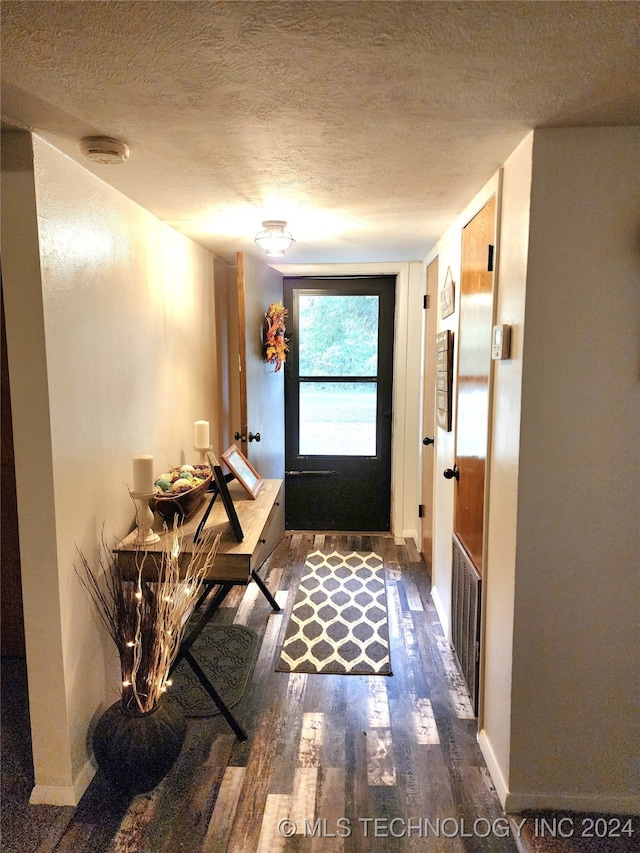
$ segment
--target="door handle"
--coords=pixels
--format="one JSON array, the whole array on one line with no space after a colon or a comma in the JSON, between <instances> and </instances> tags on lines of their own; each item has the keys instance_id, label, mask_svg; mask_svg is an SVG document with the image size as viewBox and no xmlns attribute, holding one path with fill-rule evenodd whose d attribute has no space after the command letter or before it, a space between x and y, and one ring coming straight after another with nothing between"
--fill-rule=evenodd
<instances>
[{"instance_id":1,"label":"door handle","mask_svg":"<svg viewBox=\"0 0 640 853\"><path fill-rule=\"evenodd\" d=\"M288 470L284 472L288 476L294 477L303 476L316 476L314 477L323 476L327 476L336 475L341 472L334 470Z\"/></svg>"},{"instance_id":2,"label":"door handle","mask_svg":"<svg viewBox=\"0 0 640 853\"><path fill-rule=\"evenodd\" d=\"M256 442L260 442L261 438L261 436L259 432L255 434L251 432L249 432L249 442L251 442L255 440Z\"/></svg>"},{"instance_id":3,"label":"door handle","mask_svg":"<svg viewBox=\"0 0 640 853\"><path fill-rule=\"evenodd\" d=\"M237 442L239 440L242 442L246 442L247 439L246 434L241 433L237 431L237 432L234 433L234 438Z\"/></svg>"},{"instance_id":4,"label":"door handle","mask_svg":"<svg viewBox=\"0 0 640 853\"><path fill-rule=\"evenodd\" d=\"M459 482L459 474L460 474L458 466L455 463L452 470L450 467L443 472L443 476L447 479L455 479Z\"/></svg>"},{"instance_id":5,"label":"door handle","mask_svg":"<svg viewBox=\"0 0 640 853\"><path fill-rule=\"evenodd\" d=\"M423 437L422 441L423 445L434 445L435 441L435 437Z\"/></svg>"}]
</instances>

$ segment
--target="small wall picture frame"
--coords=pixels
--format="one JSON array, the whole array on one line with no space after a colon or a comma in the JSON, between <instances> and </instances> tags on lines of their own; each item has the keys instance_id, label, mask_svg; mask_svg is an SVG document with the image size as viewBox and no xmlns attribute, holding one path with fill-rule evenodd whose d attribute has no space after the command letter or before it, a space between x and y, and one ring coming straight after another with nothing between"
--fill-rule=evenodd
<instances>
[{"instance_id":1,"label":"small wall picture frame","mask_svg":"<svg viewBox=\"0 0 640 853\"><path fill-rule=\"evenodd\" d=\"M443 288L441 292L441 316L443 319L454 313L455 307L455 283L454 283L450 267L448 267Z\"/></svg>"},{"instance_id":2,"label":"small wall picture frame","mask_svg":"<svg viewBox=\"0 0 640 853\"><path fill-rule=\"evenodd\" d=\"M255 500L264 482L256 470L242 453L234 443L225 452L221 454L222 458L230 470L251 498Z\"/></svg>"},{"instance_id":3,"label":"small wall picture frame","mask_svg":"<svg viewBox=\"0 0 640 853\"><path fill-rule=\"evenodd\" d=\"M445 330L436 335L436 421L438 426L448 433L452 428L452 398L453 376L453 331Z\"/></svg>"}]
</instances>

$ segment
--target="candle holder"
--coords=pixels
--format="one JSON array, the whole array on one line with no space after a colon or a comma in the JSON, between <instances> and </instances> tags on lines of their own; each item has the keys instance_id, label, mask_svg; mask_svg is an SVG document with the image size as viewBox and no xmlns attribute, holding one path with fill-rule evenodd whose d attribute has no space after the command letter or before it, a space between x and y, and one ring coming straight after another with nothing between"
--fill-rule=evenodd
<instances>
[{"instance_id":1,"label":"candle holder","mask_svg":"<svg viewBox=\"0 0 640 853\"><path fill-rule=\"evenodd\" d=\"M206 454L213 449L211 445L207 447L200 447L195 444L193 449L199 453L199 463L206 464L207 460Z\"/></svg>"},{"instance_id":2,"label":"candle holder","mask_svg":"<svg viewBox=\"0 0 640 853\"><path fill-rule=\"evenodd\" d=\"M136 537L136 544L145 546L160 541L160 536L153 529L154 515L149 505L150 501L153 496L153 492L149 493L144 493L130 492L131 497L136 501L136 521L138 530Z\"/></svg>"}]
</instances>

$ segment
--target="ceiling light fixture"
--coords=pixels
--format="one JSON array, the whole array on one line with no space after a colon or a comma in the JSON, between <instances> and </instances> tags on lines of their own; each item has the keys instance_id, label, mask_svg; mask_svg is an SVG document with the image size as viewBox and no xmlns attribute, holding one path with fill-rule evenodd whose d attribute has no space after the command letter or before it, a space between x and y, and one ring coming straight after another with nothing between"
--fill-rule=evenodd
<instances>
[{"instance_id":1,"label":"ceiling light fixture","mask_svg":"<svg viewBox=\"0 0 640 853\"><path fill-rule=\"evenodd\" d=\"M86 137L81 140L80 144L81 152L89 161L97 163L107 165L119 164L125 162L129 157L130 152L127 145L117 140L106 137Z\"/></svg>"},{"instance_id":2,"label":"ceiling light fixture","mask_svg":"<svg viewBox=\"0 0 640 853\"><path fill-rule=\"evenodd\" d=\"M255 238L255 244L269 256L283 256L295 241L290 232L285 230L288 222L280 220L267 220L262 222L263 230L258 233Z\"/></svg>"}]
</instances>

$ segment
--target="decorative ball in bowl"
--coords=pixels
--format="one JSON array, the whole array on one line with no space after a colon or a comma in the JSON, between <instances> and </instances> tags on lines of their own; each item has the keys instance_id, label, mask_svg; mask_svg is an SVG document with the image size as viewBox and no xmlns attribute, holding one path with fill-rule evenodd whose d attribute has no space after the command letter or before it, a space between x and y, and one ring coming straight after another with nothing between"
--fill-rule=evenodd
<instances>
[{"instance_id":1,"label":"decorative ball in bowl","mask_svg":"<svg viewBox=\"0 0 640 853\"><path fill-rule=\"evenodd\" d=\"M178 521L182 522L190 518L197 510L204 499L207 490L212 480L212 471L208 465L199 464L195 465L184 465L179 468L171 468L156 480L154 488L154 497L155 509L163 519L169 522L173 522L174 517L178 515Z\"/></svg>"}]
</instances>

